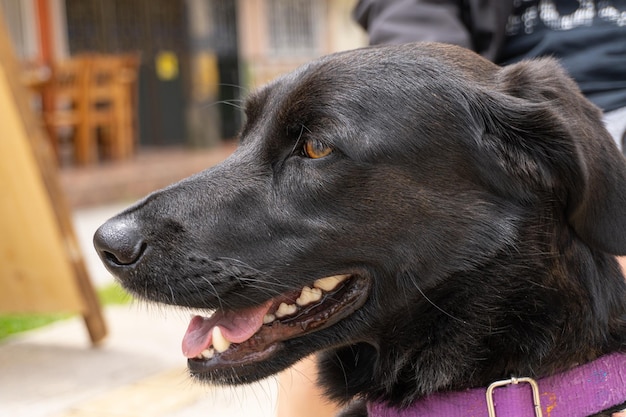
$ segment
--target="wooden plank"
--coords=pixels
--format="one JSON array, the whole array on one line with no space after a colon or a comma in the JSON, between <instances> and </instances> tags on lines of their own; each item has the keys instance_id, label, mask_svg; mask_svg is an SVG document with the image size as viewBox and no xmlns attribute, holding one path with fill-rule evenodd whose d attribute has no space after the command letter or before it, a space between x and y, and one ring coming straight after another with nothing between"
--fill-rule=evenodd
<instances>
[{"instance_id":1,"label":"wooden plank","mask_svg":"<svg viewBox=\"0 0 626 417\"><path fill-rule=\"evenodd\" d=\"M39 177L37 162L31 153L15 107L11 102L4 69L0 67L0 106L3 110L0 114L0 184L0 257L0 309L4 311L25 312L69 311L84 311L86 308L73 281L73 274L60 231L50 203L47 198L47 192Z\"/></svg>"},{"instance_id":2,"label":"wooden plank","mask_svg":"<svg viewBox=\"0 0 626 417\"><path fill-rule=\"evenodd\" d=\"M9 312L77 312L83 315L93 344L102 340L106 334L106 327L98 299L90 280L74 232L69 210L59 183L56 163L39 121L33 113L27 100L28 94L20 82L19 67L12 50L2 16L0 16L0 110L0 215L0 311Z\"/></svg>"}]
</instances>

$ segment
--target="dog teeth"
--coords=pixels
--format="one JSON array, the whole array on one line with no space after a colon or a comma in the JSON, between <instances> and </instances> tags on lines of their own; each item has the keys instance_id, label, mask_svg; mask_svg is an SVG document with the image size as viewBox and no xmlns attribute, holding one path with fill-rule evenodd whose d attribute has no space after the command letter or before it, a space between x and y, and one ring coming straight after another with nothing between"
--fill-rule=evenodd
<instances>
[{"instance_id":1,"label":"dog teeth","mask_svg":"<svg viewBox=\"0 0 626 417\"><path fill-rule=\"evenodd\" d=\"M331 291L336 288L338 284L346 280L350 275L335 275L337 276L326 277L328 278L319 279L314 282L314 287L318 288L324 291Z\"/></svg>"},{"instance_id":2,"label":"dog teeth","mask_svg":"<svg viewBox=\"0 0 626 417\"><path fill-rule=\"evenodd\" d=\"M303 307L321 300L323 296L323 291L329 292L333 290L342 282L348 279L351 275L337 275L316 280L313 285L313 287L304 286L301 291L299 297L295 300L295 304L289 304L282 302L274 313L266 314L263 318L263 324L268 324L274 322L275 320L295 314L299 309L299 307ZM221 352L216 345L214 341L214 346L218 352ZM219 337L223 338L220 333ZM215 335L213 340L216 340Z\"/></svg>"},{"instance_id":3,"label":"dog teeth","mask_svg":"<svg viewBox=\"0 0 626 417\"><path fill-rule=\"evenodd\" d=\"M226 339L223 335L219 326L215 326L212 331L212 341L213 347L217 352L221 353L227 350L230 346L231 342Z\"/></svg>"},{"instance_id":4,"label":"dog teeth","mask_svg":"<svg viewBox=\"0 0 626 417\"><path fill-rule=\"evenodd\" d=\"M322 297L322 290L318 288L310 288L306 286L302 289L300 296L296 300L296 304L300 306L305 306L313 302L319 301Z\"/></svg>"},{"instance_id":5,"label":"dog teeth","mask_svg":"<svg viewBox=\"0 0 626 417\"><path fill-rule=\"evenodd\" d=\"M291 304L281 303L279 307L275 313L276 318L281 318L295 313L297 311L297 307L295 304Z\"/></svg>"},{"instance_id":6,"label":"dog teeth","mask_svg":"<svg viewBox=\"0 0 626 417\"><path fill-rule=\"evenodd\" d=\"M198 355L198 358L203 359L212 359L215 353L215 349L211 348L209 348L202 351L200 355Z\"/></svg>"}]
</instances>

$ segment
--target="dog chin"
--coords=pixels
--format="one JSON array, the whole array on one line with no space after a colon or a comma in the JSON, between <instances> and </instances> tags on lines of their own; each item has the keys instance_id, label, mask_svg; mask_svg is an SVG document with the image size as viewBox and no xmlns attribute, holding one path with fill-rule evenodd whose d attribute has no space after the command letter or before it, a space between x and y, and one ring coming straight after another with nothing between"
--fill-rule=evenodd
<instances>
[{"instance_id":1,"label":"dog chin","mask_svg":"<svg viewBox=\"0 0 626 417\"><path fill-rule=\"evenodd\" d=\"M291 349L282 344L277 344L262 352L252 353L237 361L231 361L224 358L219 359L207 360L196 358L188 359L188 369L192 378L200 382L217 385L241 385L256 382L276 374L291 366L301 359L313 353L314 349Z\"/></svg>"}]
</instances>

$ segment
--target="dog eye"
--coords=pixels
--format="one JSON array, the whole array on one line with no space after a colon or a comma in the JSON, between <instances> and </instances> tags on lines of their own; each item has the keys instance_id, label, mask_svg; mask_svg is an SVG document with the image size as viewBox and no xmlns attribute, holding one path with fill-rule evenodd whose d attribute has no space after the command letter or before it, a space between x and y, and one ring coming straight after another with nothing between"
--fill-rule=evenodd
<instances>
[{"instance_id":1,"label":"dog eye","mask_svg":"<svg viewBox=\"0 0 626 417\"><path fill-rule=\"evenodd\" d=\"M333 150L333 148L318 140L310 139L305 141L303 148L303 152L306 157L313 159L319 159L328 156Z\"/></svg>"}]
</instances>

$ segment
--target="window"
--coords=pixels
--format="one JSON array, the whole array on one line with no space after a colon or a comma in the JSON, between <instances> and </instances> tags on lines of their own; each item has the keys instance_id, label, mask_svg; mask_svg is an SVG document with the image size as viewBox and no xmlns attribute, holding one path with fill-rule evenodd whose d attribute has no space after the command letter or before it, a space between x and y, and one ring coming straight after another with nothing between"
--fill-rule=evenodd
<instances>
[{"instance_id":1,"label":"window","mask_svg":"<svg viewBox=\"0 0 626 417\"><path fill-rule=\"evenodd\" d=\"M272 56L294 56L310 55L318 53L321 28L323 24L323 7L325 2L321 0L267 0L268 25L269 37L269 51Z\"/></svg>"},{"instance_id":2,"label":"window","mask_svg":"<svg viewBox=\"0 0 626 417\"><path fill-rule=\"evenodd\" d=\"M38 53L38 48L36 38L36 17L32 2L20 0L0 0L0 12L3 12L9 35L18 58L28 60L37 58Z\"/></svg>"}]
</instances>

